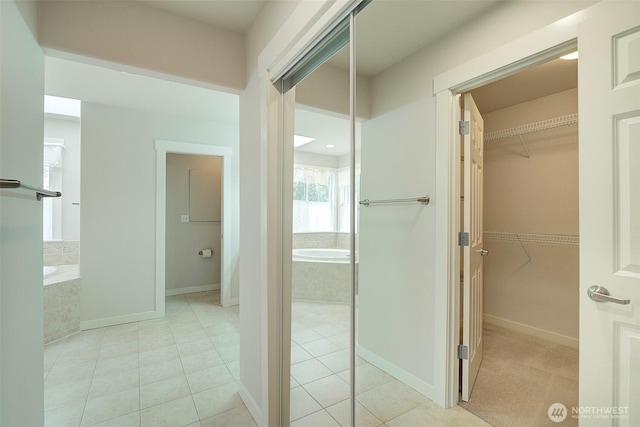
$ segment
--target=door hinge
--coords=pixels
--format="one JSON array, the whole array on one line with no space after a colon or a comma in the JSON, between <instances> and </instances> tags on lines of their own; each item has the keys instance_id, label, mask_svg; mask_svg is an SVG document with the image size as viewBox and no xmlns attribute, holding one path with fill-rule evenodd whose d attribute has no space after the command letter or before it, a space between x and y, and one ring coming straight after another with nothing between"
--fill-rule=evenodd
<instances>
[{"instance_id":1,"label":"door hinge","mask_svg":"<svg viewBox=\"0 0 640 427\"><path fill-rule=\"evenodd\" d=\"M470 240L468 232L459 232L458 239L458 245L461 246L469 246L469 240Z\"/></svg>"},{"instance_id":2,"label":"door hinge","mask_svg":"<svg viewBox=\"0 0 640 427\"><path fill-rule=\"evenodd\" d=\"M459 134L462 135L468 135L470 132L470 125L469 121L459 121Z\"/></svg>"},{"instance_id":3,"label":"door hinge","mask_svg":"<svg viewBox=\"0 0 640 427\"><path fill-rule=\"evenodd\" d=\"M467 360L468 358L468 346L467 346L460 344L459 344L457 348L457 355L458 359L460 359Z\"/></svg>"}]
</instances>

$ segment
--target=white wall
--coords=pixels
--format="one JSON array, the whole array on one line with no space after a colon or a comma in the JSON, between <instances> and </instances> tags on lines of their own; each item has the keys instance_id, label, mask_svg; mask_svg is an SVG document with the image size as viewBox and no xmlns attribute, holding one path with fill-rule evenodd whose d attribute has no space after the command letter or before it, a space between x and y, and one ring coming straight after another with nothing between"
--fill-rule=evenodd
<instances>
[{"instance_id":1,"label":"white wall","mask_svg":"<svg viewBox=\"0 0 640 427\"><path fill-rule=\"evenodd\" d=\"M221 243L220 238L221 222L206 221L198 222L181 222L181 215L189 215L190 197L190 169L206 170L220 175L222 170L222 157L209 156L174 154L168 153L166 159L166 264L165 289L172 294L192 292L197 288L209 287L219 289L220 285L221 255ZM213 249L213 254L211 258L202 258L197 252L208 248ZM221 188L217 188L216 192L219 205Z\"/></svg>"},{"instance_id":2,"label":"white wall","mask_svg":"<svg viewBox=\"0 0 640 427\"><path fill-rule=\"evenodd\" d=\"M42 426L44 422L43 363L43 297L42 274L42 204L36 201L34 192L22 190L0 190L0 426ZM18 179L29 185L39 185L42 181L44 66L44 57L37 43L35 34L37 11L33 2L1 1L0 6L0 172L1 178Z\"/></svg>"},{"instance_id":3,"label":"white wall","mask_svg":"<svg viewBox=\"0 0 640 427\"><path fill-rule=\"evenodd\" d=\"M123 321L141 313L149 313L155 309L155 210L156 152L153 140L160 139L231 147L237 151L238 137L237 125L161 115L88 103L83 103L82 131L82 187L81 222L82 250L81 273L83 279L82 312L83 327ZM233 183L232 212L237 213L237 163L232 168ZM233 223L232 249L231 258L237 259L237 223ZM238 295L237 275L234 271L231 282L233 297Z\"/></svg>"},{"instance_id":4,"label":"white wall","mask_svg":"<svg viewBox=\"0 0 640 427\"><path fill-rule=\"evenodd\" d=\"M242 36L233 32L217 28L195 20L183 17L134 1L102 1L88 2L66 1L47 1L40 4L39 42L48 52L80 55L141 68L211 85L228 90L241 90L244 86L244 49Z\"/></svg>"},{"instance_id":5,"label":"white wall","mask_svg":"<svg viewBox=\"0 0 640 427\"><path fill-rule=\"evenodd\" d=\"M63 240L80 241L80 206L72 203L80 203L80 166L81 144L80 136L81 132L81 123L79 119L56 118L51 116L46 116L44 124L44 136L48 137L65 139L65 147L63 150L63 172L62 187L60 190L64 196L61 200L62 204L62 236Z\"/></svg>"},{"instance_id":6,"label":"white wall","mask_svg":"<svg viewBox=\"0 0 640 427\"><path fill-rule=\"evenodd\" d=\"M413 197L425 192L432 197L431 204L422 210L411 206L367 211L361 217L360 240L360 276L361 286L359 328L361 345L402 370L420 387L427 391L440 373L434 372L434 332L443 325L435 324L433 301L436 286L434 272L435 249L434 242L436 227L447 227L436 223L434 210L437 203L445 203L447 195L436 194L435 132L436 116L435 99L432 95L432 78L473 58L551 23L590 4L579 2L511 2L500 5L462 28L458 29L371 79L372 119L362 124L362 197L370 197L369 193L376 190L376 197ZM367 287L380 290L382 297L378 298L372 294L368 303ZM392 31L393 22L380 26L380 31ZM387 341L393 345L382 346Z\"/></svg>"}]
</instances>

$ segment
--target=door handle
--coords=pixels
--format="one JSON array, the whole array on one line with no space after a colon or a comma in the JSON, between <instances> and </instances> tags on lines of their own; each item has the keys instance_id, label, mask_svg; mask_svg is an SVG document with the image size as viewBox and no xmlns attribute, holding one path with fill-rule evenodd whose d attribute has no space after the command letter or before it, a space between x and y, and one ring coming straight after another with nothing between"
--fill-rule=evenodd
<instances>
[{"instance_id":1,"label":"door handle","mask_svg":"<svg viewBox=\"0 0 640 427\"><path fill-rule=\"evenodd\" d=\"M592 285L587 291L589 298L594 301L599 302L610 302L625 305L630 304L631 301L628 299L621 299L610 296L609 291L605 287L597 285Z\"/></svg>"},{"instance_id":2,"label":"door handle","mask_svg":"<svg viewBox=\"0 0 640 427\"><path fill-rule=\"evenodd\" d=\"M487 256L489 254L489 250L483 249L479 249L478 252L479 252L481 256Z\"/></svg>"}]
</instances>

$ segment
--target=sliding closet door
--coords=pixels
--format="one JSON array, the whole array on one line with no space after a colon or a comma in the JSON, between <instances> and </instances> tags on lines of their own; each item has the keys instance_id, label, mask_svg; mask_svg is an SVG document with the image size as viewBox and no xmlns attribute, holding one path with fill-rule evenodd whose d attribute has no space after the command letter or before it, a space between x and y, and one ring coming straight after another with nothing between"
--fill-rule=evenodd
<instances>
[{"instance_id":1,"label":"sliding closet door","mask_svg":"<svg viewBox=\"0 0 640 427\"><path fill-rule=\"evenodd\" d=\"M284 313L290 312L290 322L284 322L284 328L290 328L290 339L283 350L290 356L284 371L290 372L289 408L285 410L291 423L306 425L352 425L351 397L352 315L353 311L352 282L351 212L352 200L351 165L352 153L352 121L350 117L350 70L349 19L346 19L305 58L284 77L282 83L283 92L290 97L294 94L295 104L292 110L285 112L285 128L293 128L293 134L284 147L284 242L289 242L285 260Z\"/></svg>"}]
</instances>

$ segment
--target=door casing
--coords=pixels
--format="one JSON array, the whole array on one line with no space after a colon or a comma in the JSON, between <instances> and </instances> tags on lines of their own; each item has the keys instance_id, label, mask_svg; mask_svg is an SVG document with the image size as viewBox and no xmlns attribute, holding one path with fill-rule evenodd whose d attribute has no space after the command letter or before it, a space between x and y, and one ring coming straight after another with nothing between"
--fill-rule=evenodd
<instances>
[{"instance_id":1,"label":"door casing","mask_svg":"<svg viewBox=\"0 0 640 427\"><path fill-rule=\"evenodd\" d=\"M165 317L165 261L166 249L165 245L166 207L166 153L219 156L222 160L222 213L221 246L222 250L221 259L221 301L223 306L238 305L238 298L232 298L230 286L231 266L231 248L230 244L231 228L230 222L231 214L231 165L232 147L198 144L175 141L155 140L157 166L156 171L156 301L154 317Z\"/></svg>"},{"instance_id":2,"label":"door casing","mask_svg":"<svg viewBox=\"0 0 640 427\"><path fill-rule=\"evenodd\" d=\"M457 405L459 377L457 353L460 321L460 292L459 288L460 254L457 238L460 227L460 149L457 123L461 120L456 95L548 61L578 48L578 24L612 6L605 3L598 3L571 16L533 32L502 47L487 53L441 74L434 79L433 86L436 99L436 192L439 202L436 207L436 229L435 314L435 324L440 326L435 329L435 353L434 401L447 408Z\"/></svg>"}]
</instances>

